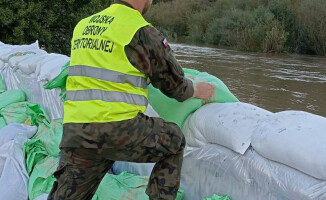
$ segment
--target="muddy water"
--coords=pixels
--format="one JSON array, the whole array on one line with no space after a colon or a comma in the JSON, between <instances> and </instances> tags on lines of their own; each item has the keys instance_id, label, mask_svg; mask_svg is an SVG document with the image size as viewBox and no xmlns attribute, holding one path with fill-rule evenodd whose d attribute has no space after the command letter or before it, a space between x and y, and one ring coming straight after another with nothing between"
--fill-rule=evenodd
<instances>
[{"instance_id":1,"label":"muddy water","mask_svg":"<svg viewBox=\"0 0 326 200\"><path fill-rule=\"evenodd\" d=\"M301 110L320 115L326 117L326 57L279 54L275 54L252 53L204 47L193 46L178 44L172 44L171 46L183 67L195 69L207 72L219 78L228 86L232 93L238 97L240 101L250 103L273 112L277 112L287 110Z\"/></svg>"}]
</instances>

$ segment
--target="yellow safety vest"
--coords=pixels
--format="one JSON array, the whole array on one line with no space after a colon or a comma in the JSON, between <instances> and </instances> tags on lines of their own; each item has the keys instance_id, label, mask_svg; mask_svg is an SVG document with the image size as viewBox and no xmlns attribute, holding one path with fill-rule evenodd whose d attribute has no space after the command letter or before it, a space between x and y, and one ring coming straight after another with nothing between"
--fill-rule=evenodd
<instances>
[{"instance_id":1,"label":"yellow safety vest","mask_svg":"<svg viewBox=\"0 0 326 200\"><path fill-rule=\"evenodd\" d=\"M129 44L137 31L142 27L150 25L138 11L123 5L117 4L113 4L108 8L101 12L80 21L75 28L72 41L71 54L71 65L66 84L67 91L64 106L64 123L97 123L127 120L135 117L139 112L143 113L146 109L148 102L147 76L134 67L129 61L124 50L125 46Z\"/></svg>"}]
</instances>

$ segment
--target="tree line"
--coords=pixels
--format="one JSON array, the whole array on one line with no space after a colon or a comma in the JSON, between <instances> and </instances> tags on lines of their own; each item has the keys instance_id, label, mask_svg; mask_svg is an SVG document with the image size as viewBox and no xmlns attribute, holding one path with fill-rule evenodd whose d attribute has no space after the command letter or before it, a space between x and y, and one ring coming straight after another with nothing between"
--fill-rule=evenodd
<instances>
[{"instance_id":1,"label":"tree line","mask_svg":"<svg viewBox=\"0 0 326 200\"><path fill-rule=\"evenodd\" d=\"M145 17L156 27L165 34L168 39L177 42L213 45L224 47L229 47L246 51L275 52L292 52L306 54L326 55L326 0L321 0L153 0L153 6ZM56 1L48 0L39 1L35 0L1 0L0 5L0 41L12 44L26 44L39 40L40 46L49 52L56 52L69 55L73 30L78 21L109 6L113 0L60 0Z\"/></svg>"},{"instance_id":2,"label":"tree line","mask_svg":"<svg viewBox=\"0 0 326 200\"><path fill-rule=\"evenodd\" d=\"M225 47L229 47L246 51L273 52L291 52L303 54L311 54L326 55L326 0L199 0L174 0L172 1L161 1L154 5L147 16L148 20L168 37L171 41L200 44L210 44Z\"/></svg>"},{"instance_id":3,"label":"tree line","mask_svg":"<svg viewBox=\"0 0 326 200\"><path fill-rule=\"evenodd\" d=\"M40 46L49 52L55 52L70 55L71 41L74 28L80 20L88 16L104 9L111 4L111 0L59 0L55 1L51 0L14 0L0 0L0 41L12 44L25 44L34 42L39 39Z\"/></svg>"}]
</instances>

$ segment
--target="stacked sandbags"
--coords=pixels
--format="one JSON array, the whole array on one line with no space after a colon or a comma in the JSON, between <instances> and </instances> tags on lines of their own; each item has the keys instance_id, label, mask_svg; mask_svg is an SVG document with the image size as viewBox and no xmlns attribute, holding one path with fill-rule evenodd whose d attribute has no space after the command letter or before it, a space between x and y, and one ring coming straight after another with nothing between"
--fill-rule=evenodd
<instances>
[{"instance_id":1,"label":"stacked sandbags","mask_svg":"<svg viewBox=\"0 0 326 200\"><path fill-rule=\"evenodd\" d=\"M272 113L268 111L247 103L237 102L239 103L212 103L204 106L188 117L182 129L188 145L197 147L207 145L205 144L211 143L218 144L227 147L232 150L241 154L245 153L251 143L251 138L255 130L259 125L261 121L272 115Z\"/></svg>"},{"instance_id":2,"label":"stacked sandbags","mask_svg":"<svg viewBox=\"0 0 326 200\"><path fill-rule=\"evenodd\" d=\"M37 40L35 43L28 45L7 45L9 44L1 45L0 48L0 60L4 61L2 62L8 63L10 59L16 56L22 56L26 55L33 54L32 52L36 50L39 50L39 45Z\"/></svg>"},{"instance_id":3,"label":"stacked sandbags","mask_svg":"<svg viewBox=\"0 0 326 200\"><path fill-rule=\"evenodd\" d=\"M326 118L306 112L298 111L283 111L275 114L261 124L256 130L252 140L252 146L259 154L271 160L276 161L294 168L318 179L326 180Z\"/></svg>"},{"instance_id":4,"label":"stacked sandbags","mask_svg":"<svg viewBox=\"0 0 326 200\"><path fill-rule=\"evenodd\" d=\"M60 72L62 67L69 62L69 57L61 54L49 54L45 51L39 48L38 42L29 45L11 45L3 44L0 48L0 73L8 90L21 89L26 93L27 100L42 106L50 117L50 120L62 118L63 114L62 103L58 95L61 91L57 90L44 90L43 85L57 76ZM0 85L0 93L1 91L1 83Z\"/></svg>"},{"instance_id":5,"label":"stacked sandbags","mask_svg":"<svg viewBox=\"0 0 326 200\"><path fill-rule=\"evenodd\" d=\"M28 75L35 78L39 81L45 80L46 81L52 80L55 77L60 73L62 67L70 60L68 56L63 55L59 54L49 54L45 51L39 48L38 41L30 45L4 45L0 46L0 60L4 63L8 63L10 67L14 70L20 70L23 74ZM0 69L3 67L1 63L0 64Z\"/></svg>"}]
</instances>

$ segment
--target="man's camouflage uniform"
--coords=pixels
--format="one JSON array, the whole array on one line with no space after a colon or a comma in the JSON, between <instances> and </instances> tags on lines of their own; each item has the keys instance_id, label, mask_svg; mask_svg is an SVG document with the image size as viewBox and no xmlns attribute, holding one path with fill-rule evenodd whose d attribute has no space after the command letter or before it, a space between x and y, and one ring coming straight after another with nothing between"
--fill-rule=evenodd
<instances>
[{"instance_id":1,"label":"man's camouflage uniform","mask_svg":"<svg viewBox=\"0 0 326 200\"><path fill-rule=\"evenodd\" d=\"M60 146L61 150L61 156L58 170L53 174L57 179L48 198L50 200L90 200L95 193L102 179L111 167L115 161L126 161L142 163L152 162L156 163L151 175L146 192L151 199L166 199L171 200L175 198L180 184L180 177L183 158L183 152L185 144L185 139L180 129L176 124L167 122L159 118L152 118L140 113L135 118L123 121L104 123L86 123L82 124L70 123L64 124L63 135ZM183 101L191 97L194 91L192 82L186 79L182 69L176 60L170 47L163 44L164 37L159 31L152 27L144 27L137 32L131 42L125 49L127 57L133 66L148 76L153 86L160 89L164 94L179 101ZM114 2L130 6L121 1Z\"/></svg>"}]
</instances>

